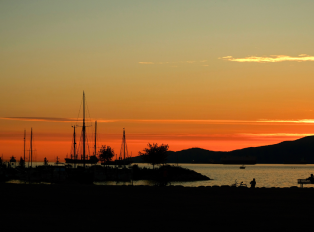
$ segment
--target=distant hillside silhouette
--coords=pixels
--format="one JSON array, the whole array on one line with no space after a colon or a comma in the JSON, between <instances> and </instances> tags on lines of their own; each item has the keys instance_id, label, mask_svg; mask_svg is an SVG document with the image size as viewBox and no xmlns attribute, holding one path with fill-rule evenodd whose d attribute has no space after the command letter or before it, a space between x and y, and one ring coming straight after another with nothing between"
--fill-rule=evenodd
<instances>
[{"instance_id":1,"label":"distant hillside silhouette","mask_svg":"<svg viewBox=\"0 0 314 232\"><path fill-rule=\"evenodd\" d=\"M277 144L258 147L250 147L242 149L230 151L231 152L212 151L204 149L198 148L192 148L180 151L175 152L171 151L168 152L169 154L167 162L170 163L221 163L221 158L226 156L231 157L245 157L252 156L257 158L257 163L263 163L267 164L271 163L278 164L301 163L314 164L314 136L308 136L306 137L292 141L285 141ZM141 157L137 156L132 158L133 162L138 163L142 163Z\"/></svg>"}]
</instances>

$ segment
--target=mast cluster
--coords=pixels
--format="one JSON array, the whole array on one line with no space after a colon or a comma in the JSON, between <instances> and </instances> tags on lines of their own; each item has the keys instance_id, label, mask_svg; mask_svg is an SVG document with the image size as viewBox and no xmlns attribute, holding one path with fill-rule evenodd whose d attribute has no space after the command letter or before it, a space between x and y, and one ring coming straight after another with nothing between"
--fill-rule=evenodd
<instances>
[{"instance_id":1,"label":"mast cluster","mask_svg":"<svg viewBox=\"0 0 314 232\"><path fill-rule=\"evenodd\" d=\"M89 160L86 151L87 144L86 125L86 107L85 92L83 92L83 110L82 129L82 140L81 160L77 159L78 155L77 154L78 152L76 140L76 131L77 125L72 126L74 130L73 135L73 157L71 154L71 158L66 158L66 163L73 163L75 168L76 164L82 164L85 169L86 165L87 164L93 164L98 162L98 160L96 156L97 154L97 148L96 144L97 140L96 133L97 135L97 120L95 123L95 140L94 151L94 155L89 157Z\"/></svg>"},{"instance_id":2,"label":"mast cluster","mask_svg":"<svg viewBox=\"0 0 314 232\"><path fill-rule=\"evenodd\" d=\"M123 134L121 147L119 159L119 161L120 163L122 159L122 163L125 168L126 165L126 158L129 158L128 154L128 150L126 140L125 132L125 128L123 128Z\"/></svg>"},{"instance_id":3,"label":"mast cluster","mask_svg":"<svg viewBox=\"0 0 314 232\"><path fill-rule=\"evenodd\" d=\"M73 125L73 156L71 151L71 158L65 158L66 163L73 163L75 168L77 164L83 164L84 169L85 168L87 163L88 164L95 164L98 162L97 153L97 121L95 121L95 126L94 149L94 154L88 158L88 156L86 156L86 144L87 140L86 131L86 110L85 93L83 90L83 108L82 131L82 143L81 158L79 161L78 156L78 151L76 139L76 129L79 125ZM123 128L123 135L121 148L120 153L119 160L115 160L118 161L119 165L122 164L125 166L128 158L129 158L128 153L127 142L126 144L125 128ZM28 166L32 167L33 155L33 136L32 129L31 127L30 141L30 145L28 161ZM24 161L25 163L26 155L26 130L24 130Z\"/></svg>"},{"instance_id":4,"label":"mast cluster","mask_svg":"<svg viewBox=\"0 0 314 232\"><path fill-rule=\"evenodd\" d=\"M30 149L28 150L29 152L28 163L28 167L32 167L33 155L33 136L32 129L31 127L30 142ZM23 159L25 165L26 155L26 130L24 130L24 154Z\"/></svg>"}]
</instances>

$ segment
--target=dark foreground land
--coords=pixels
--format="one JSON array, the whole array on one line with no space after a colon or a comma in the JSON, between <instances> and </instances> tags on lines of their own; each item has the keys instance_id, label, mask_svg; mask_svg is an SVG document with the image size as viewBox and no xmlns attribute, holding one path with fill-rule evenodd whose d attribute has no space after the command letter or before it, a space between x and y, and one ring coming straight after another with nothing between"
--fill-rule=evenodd
<instances>
[{"instance_id":1,"label":"dark foreground land","mask_svg":"<svg viewBox=\"0 0 314 232\"><path fill-rule=\"evenodd\" d=\"M0 227L1 231L16 231L20 229L32 231L135 231L143 230L148 231L278 231L308 231L314 227L313 213L314 205L314 189L291 188L287 189L267 188L255 189L222 187L201 187L195 188L179 187L117 186L52 185L34 185L0 184L1 211L0 218L1 222Z\"/></svg>"}]
</instances>

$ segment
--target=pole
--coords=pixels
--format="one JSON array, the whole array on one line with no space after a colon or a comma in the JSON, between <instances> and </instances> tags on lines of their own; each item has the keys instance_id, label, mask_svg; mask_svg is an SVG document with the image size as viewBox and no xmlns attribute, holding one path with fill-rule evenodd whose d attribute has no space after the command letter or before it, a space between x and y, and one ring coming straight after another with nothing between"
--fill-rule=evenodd
<instances>
[{"instance_id":1,"label":"pole","mask_svg":"<svg viewBox=\"0 0 314 232\"><path fill-rule=\"evenodd\" d=\"M24 130L24 168L25 166L25 149L26 145L25 147L26 143L26 130Z\"/></svg>"},{"instance_id":2,"label":"pole","mask_svg":"<svg viewBox=\"0 0 314 232\"><path fill-rule=\"evenodd\" d=\"M30 160L30 156L31 150L29 150L29 154L28 165L28 175L29 185L30 183L30 165L29 167Z\"/></svg>"},{"instance_id":3,"label":"pole","mask_svg":"<svg viewBox=\"0 0 314 232\"><path fill-rule=\"evenodd\" d=\"M86 130L85 125L85 94L83 90L83 126L82 131L83 129L82 133L83 131L83 165L85 169L85 128Z\"/></svg>"},{"instance_id":4,"label":"pole","mask_svg":"<svg viewBox=\"0 0 314 232\"><path fill-rule=\"evenodd\" d=\"M74 144L73 142L74 150L73 148L74 152L74 166L77 164L75 163L76 157L76 142L75 129L75 125L73 126L74 130L73 136L73 140Z\"/></svg>"},{"instance_id":5,"label":"pole","mask_svg":"<svg viewBox=\"0 0 314 232\"><path fill-rule=\"evenodd\" d=\"M24 170L26 167L25 153L26 151L26 130L24 130ZM26 173L25 175L25 185L26 183L26 179L27 181Z\"/></svg>"},{"instance_id":6,"label":"pole","mask_svg":"<svg viewBox=\"0 0 314 232\"><path fill-rule=\"evenodd\" d=\"M32 127L31 130L31 137L30 144L30 148L31 158L30 156L31 160L31 168L32 166L32 154L33 156L32 152L33 148L32 150Z\"/></svg>"},{"instance_id":7,"label":"pole","mask_svg":"<svg viewBox=\"0 0 314 232\"><path fill-rule=\"evenodd\" d=\"M96 151L97 153L96 149L97 150L96 146L97 138L96 134L97 136L97 121L95 121L95 141L94 150L94 154L96 157Z\"/></svg>"},{"instance_id":8,"label":"pole","mask_svg":"<svg viewBox=\"0 0 314 232\"><path fill-rule=\"evenodd\" d=\"M123 128L123 138L124 152L124 162L123 160L124 167L125 169L125 128Z\"/></svg>"}]
</instances>

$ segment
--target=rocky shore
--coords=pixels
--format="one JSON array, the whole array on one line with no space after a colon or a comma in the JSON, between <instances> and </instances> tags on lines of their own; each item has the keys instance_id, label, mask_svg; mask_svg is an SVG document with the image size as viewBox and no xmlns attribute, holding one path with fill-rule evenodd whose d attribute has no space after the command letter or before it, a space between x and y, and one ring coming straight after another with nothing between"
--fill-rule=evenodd
<instances>
[{"instance_id":1,"label":"rocky shore","mask_svg":"<svg viewBox=\"0 0 314 232\"><path fill-rule=\"evenodd\" d=\"M161 166L155 169L140 168L136 165L134 165L133 168L133 179L136 180L158 180L162 181L163 179L169 182L176 181L196 181L211 180L210 178L206 176L189 169L178 166L169 165Z\"/></svg>"},{"instance_id":2,"label":"rocky shore","mask_svg":"<svg viewBox=\"0 0 314 232\"><path fill-rule=\"evenodd\" d=\"M40 182L59 183L75 182L85 184L91 184L95 181L121 181L144 180L152 180L158 182L187 181L211 180L210 178L194 171L178 166L165 165L155 168L141 168L135 165L124 168L120 168L116 166L108 166L94 165L90 167L82 168L83 167L74 168L63 166L39 166L32 168L24 168L18 167L14 168L3 165L0 168L0 182L15 180L28 181L40 183Z\"/></svg>"}]
</instances>

